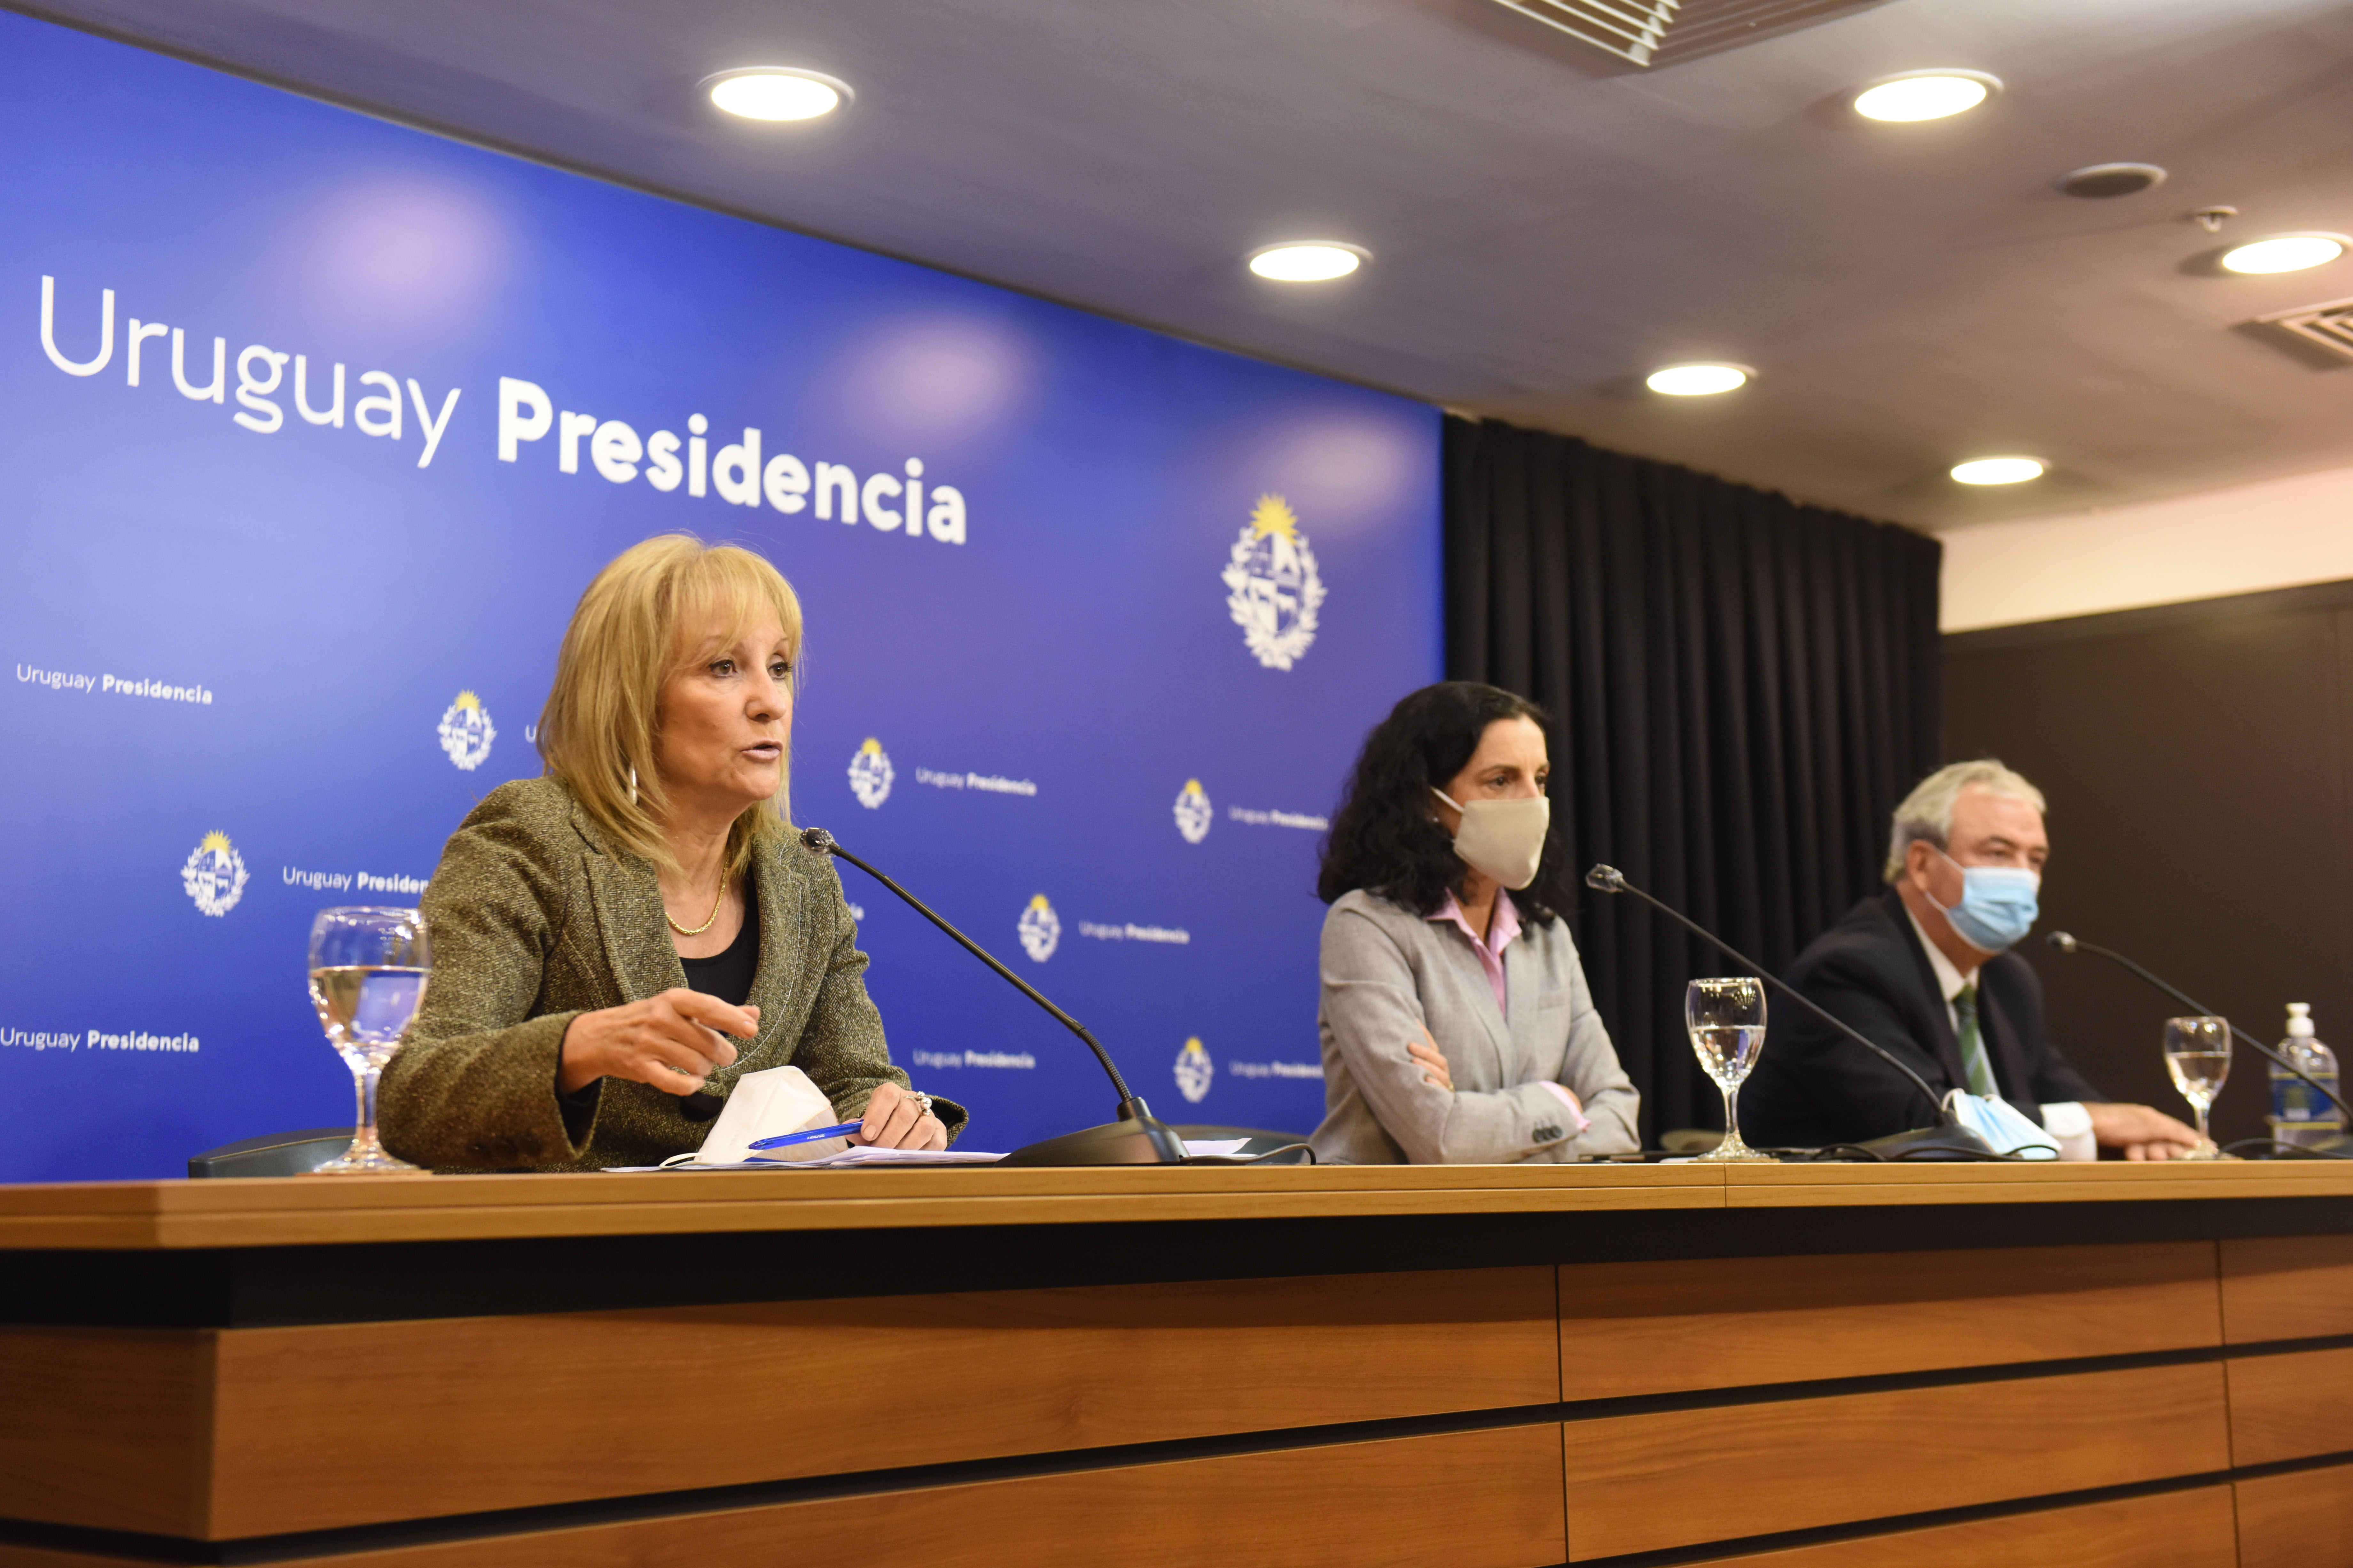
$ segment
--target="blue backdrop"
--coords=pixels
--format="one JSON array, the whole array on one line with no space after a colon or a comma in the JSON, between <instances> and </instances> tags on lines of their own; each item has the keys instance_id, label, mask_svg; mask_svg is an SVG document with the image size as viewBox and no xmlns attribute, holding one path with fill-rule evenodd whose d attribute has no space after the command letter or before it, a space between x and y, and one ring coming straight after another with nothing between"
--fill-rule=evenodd
<instances>
[{"instance_id":1,"label":"blue backdrop","mask_svg":"<svg viewBox=\"0 0 2353 1568\"><path fill-rule=\"evenodd\" d=\"M681 529L764 551L799 588L809 626L792 763L793 809L899 875L1092 1026L1165 1117L1309 1129L1317 1118L1313 851L1345 766L1368 724L1440 668L1437 412L896 262L556 172L18 16L0 14L0 296L10 347L0 358L0 621L14 677L0 690L0 806L15 843L0 945L0 1180L170 1175L211 1144L347 1117L350 1087L306 1001L302 955L311 915L335 902L414 903L448 832L495 784L539 771L531 739L563 626L596 567L643 536ZM919 1083L974 1107L967 1145L997 1149L1108 1118L1113 1098L1079 1045L852 868L843 868L894 1054Z\"/></svg>"}]
</instances>

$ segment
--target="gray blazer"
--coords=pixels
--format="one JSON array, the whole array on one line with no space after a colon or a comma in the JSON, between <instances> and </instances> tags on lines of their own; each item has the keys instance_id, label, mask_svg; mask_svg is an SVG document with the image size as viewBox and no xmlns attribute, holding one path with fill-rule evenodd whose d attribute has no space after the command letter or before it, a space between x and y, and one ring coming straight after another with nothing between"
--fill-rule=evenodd
<instances>
[{"instance_id":1,"label":"gray blazer","mask_svg":"<svg viewBox=\"0 0 2353 1568\"><path fill-rule=\"evenodd\" d=\"M1322 930L1319 1022L1328 1113L1311 1142L1324 1163L1569 1162L1583 1154L1636 1150L1639 1096L1619 1064L1564 921L1528 922L1504 952L1508 1022L1468 937L1451 922L1434 922L1361 889L1334 902ZM1405 1048L1426 1028L1446 1058L1455 1087L1451 1093L1428 1082ZM1592 1125L1580 1136L1560 1100L1541 1086L1548 1079L1574 1093Z\"/></svg>"}]
</instances>

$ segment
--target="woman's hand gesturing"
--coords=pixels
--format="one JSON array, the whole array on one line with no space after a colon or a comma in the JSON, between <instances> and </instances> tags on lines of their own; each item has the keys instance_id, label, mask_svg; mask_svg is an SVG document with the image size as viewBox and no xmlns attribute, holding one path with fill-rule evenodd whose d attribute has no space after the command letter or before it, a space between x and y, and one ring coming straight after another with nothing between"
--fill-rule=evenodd
<instances>
[{"instance_id":1,"label":"woman's hand gesturing","mask_svg":"<svg viewBox=\"0 0 2353 1568\"><path fill-rule=\"evenodd\" d=\"M748 1040L757 1037L758 1007L734 1006L681 986L645 1000L579 1015L573 1019L564 1037L558 1091L569 1095L605 1077L630 1079L681 1097L701 1090L713 1070L735 1062L738 1051L724 1035Z\"/></svg>"}]
</instances>

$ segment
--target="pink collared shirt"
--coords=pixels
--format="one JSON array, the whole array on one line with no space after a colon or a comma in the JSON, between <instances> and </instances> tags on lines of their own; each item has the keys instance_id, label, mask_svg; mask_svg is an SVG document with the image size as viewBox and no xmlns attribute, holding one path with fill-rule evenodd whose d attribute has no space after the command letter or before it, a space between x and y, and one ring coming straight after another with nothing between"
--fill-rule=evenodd
<instances>
[{"instance_id":1,"label":"pink collared shirt","mask_svg":"<svg viewBox=\"0 0 2353 1568\"><path fill-rule=\"evenodd\" d=\"M1489 980L1499 1011L1508 1019L1508 994L1503 952L1524 928L1509 893L1498 889L1489 931L1484 939L1471 927L1453 892L1449 891L1441 907L1427 918L1434 921L1451 921L1469 938Z\"/></svg>"},{"instance_id":2,"label":"pink collared shirt","mask_svg":"<svg viewBox=\"0 0 2353 1568\"><path fill-rule=\"evenodd\" d=\"M1507 891L1498 889L1488 934L1483 938L1471 927L1454 894L1451 890L1440 909L1427 918L1433 921L1451 921L1468 937L1488 979L1500 1013L1508 1020L1508 992L1504 954L1510 942L1521 933L1523 926L1515 907ZM1543 1087L1558 1099L1575 1119L1579 1135L1591 1126L1574 1094L1557 1081L1543 1080Z\"/></svg>"}]
</instances>

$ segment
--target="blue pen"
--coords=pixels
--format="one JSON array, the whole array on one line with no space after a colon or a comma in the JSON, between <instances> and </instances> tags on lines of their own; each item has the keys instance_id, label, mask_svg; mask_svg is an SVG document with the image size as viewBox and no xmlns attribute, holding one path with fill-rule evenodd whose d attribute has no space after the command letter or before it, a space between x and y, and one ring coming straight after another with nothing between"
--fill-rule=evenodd
<instances>
[{"instance_id":1,"label":"blue pen","mask_svg":"<svg viewBox=\"0 0 2353 1568\"><path fill-rule=\"evenodd\" d=\"M755 1141L747 1146L754 1151L782 1148L841 1137L860 1131L863 1122L849 1122Z\"/></svg>"}]
</instances>

